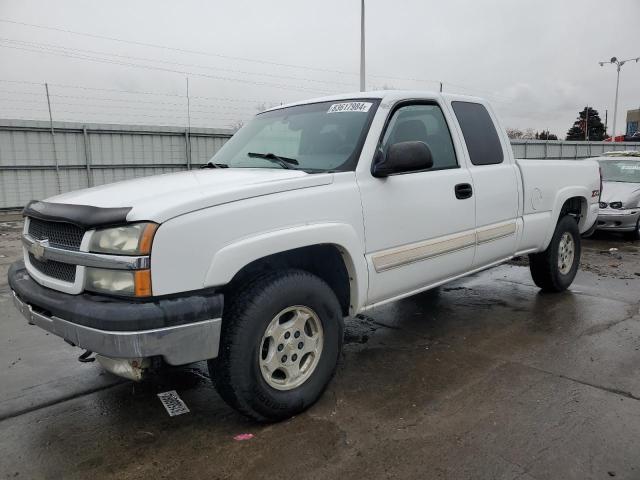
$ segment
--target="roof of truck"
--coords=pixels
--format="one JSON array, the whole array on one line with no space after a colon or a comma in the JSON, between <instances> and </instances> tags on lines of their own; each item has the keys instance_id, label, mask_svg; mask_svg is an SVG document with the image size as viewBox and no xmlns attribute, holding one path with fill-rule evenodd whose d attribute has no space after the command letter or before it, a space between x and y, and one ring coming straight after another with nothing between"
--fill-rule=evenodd
<instances>
[{"instance_id":1,"label":"roof of truck","mask_svg":"<svg viewBox=\"0 0 640 480\"><path fill-rule=\"evenodd\" d=\"M270 111L293 106L298 105L331 101L335 101L365 99L380 99L393 102L404 99L435 99L439 98L449 100L457 100L472 101L484 104L484 100L478 97L430 91L418 90L378 90L376 91L356 92L333 95L309 99L290 103L278 106L265 110Z\"/></svg>"}]
</instances>

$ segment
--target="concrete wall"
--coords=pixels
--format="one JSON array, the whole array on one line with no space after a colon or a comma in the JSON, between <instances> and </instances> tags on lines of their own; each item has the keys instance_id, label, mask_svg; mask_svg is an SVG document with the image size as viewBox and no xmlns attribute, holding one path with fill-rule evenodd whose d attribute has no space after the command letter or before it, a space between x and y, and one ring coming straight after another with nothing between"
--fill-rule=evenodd
<instances>
[{"instance_id":1,"label":"concrete wall","mask_svg":"<svg viewBox=\"0 0 640 480\"><path fill-rule=\"evenodd\" d=\"M45 198L59 193L137 177L196 168L207 162L232 135L228 130L193 128L189 134L183 128L169 127L54 122L54 136L47 121L0 120L0 209L20 208L30 200ZM598 155L605 151L640 149L640 144L592 142L532 141L514 140L512 144L515 156L521 158L556 159L578 159Z\"/></svg>"}]
</instances>

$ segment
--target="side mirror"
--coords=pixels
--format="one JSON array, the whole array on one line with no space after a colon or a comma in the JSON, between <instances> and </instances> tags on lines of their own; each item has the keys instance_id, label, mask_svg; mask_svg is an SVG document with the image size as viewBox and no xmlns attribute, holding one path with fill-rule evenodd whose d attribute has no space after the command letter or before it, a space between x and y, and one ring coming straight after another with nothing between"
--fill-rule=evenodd
<instances>
[{"instance_id":1,"label":"side mirror","mask_svg":"<svg viewBox=\"0 0 640 480\"><path fill-rule=\"evenodd\" d=\"M372 170L373 177L382 178L397 173L426 170L433 166L433 161L431 152L429 148L424 142L418 141L409 141L392 144L387 150L386 155L381 152L377 155Z\"/></svg>"}]
</instances>

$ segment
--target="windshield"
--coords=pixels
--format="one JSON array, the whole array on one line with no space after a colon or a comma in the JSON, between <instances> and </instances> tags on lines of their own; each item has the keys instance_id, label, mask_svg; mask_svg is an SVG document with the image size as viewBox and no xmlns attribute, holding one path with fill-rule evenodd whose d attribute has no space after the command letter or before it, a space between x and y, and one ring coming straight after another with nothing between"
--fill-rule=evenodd
<instances>
[{"instance_id":1,"label":"windshield","mask_svg":"<svg viewBox=\"0 0 640 480\"><path fill-rule=\"evenodd\" d=\"M370 123L379 102L376 98L315 103L289 107L259 114L237 132L213 157L209 163L227 166L231 168L290 168L313 172L354 170L363 143Z\"/></svg>"},{"instance_id":2,"label":"windshield","mask_svg":"<svg viewBox=\"0 0 640 480\"><path fill-rule=\"evenodd\" d=\"M600 161L599 163L601 167L603 179L605 181L632 183L640 183L640 161L628 160L608 160L604 161Z\"/></svg>"}]
</instances>

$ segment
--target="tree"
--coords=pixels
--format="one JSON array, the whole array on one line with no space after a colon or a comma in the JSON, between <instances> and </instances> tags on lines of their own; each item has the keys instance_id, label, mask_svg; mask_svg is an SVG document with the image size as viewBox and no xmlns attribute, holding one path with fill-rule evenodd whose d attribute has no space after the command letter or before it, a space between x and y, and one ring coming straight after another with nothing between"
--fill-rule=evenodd
<instances>
[{"instance_id":1,"label":"tree","mask_svg":"<svg viewBox=\"0 0 640 480\"><path fill-rule=\"evenodd\" d=\"M507 127L506 130L509 139L519 139L523 138L523 133L520 129Z\"/></svg>"},{"instance_id":2,"label":"tree","mask_svg":"<svg viewBox=\"0 0 640 480\"><path fill-rule=\"evenodd\" d=\"M507 135L511 139L516 139L531 140L536 138L536 135L534 129L530 128L525 129L524 131L517 128L506 128Z\"/></svg>"},{"instance_id":3,"label":"tree","mask_svg":"<svg viewBox=\"0 0 640 480\"><path fill-rule=\"evenodd\" d=\"M558 140L558 137L554 134L550 134L549 130L543 130L542 132L538 133L536 133L536 139L543 140Z\"/></svg>"},{"instance_id":4,"label":"tree","mask_svg":"<svg viewBox=\"0 0 640 480\"><path fill-rule=\"evenodd\" d=\"M240 120L237 120L230 125L230 127L233 132L234 133L244 126L244 121Z\"/></svg>"},{"instance_id":5,"label":"tree","mask_svg":"<svg viewBox=\"0 0 640 480\"><path fill-rule=\"evenodd\" d=\"M582 141L586 140L585 132L588 131L588 140L593 141L603 141L607 136L605 128L599 116L598 111L592 108L586 107L578 114L578 117L571 128L567 132L566 140Z\"/></svg>"}]
</instances>

